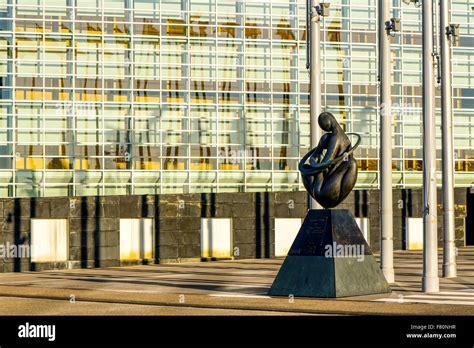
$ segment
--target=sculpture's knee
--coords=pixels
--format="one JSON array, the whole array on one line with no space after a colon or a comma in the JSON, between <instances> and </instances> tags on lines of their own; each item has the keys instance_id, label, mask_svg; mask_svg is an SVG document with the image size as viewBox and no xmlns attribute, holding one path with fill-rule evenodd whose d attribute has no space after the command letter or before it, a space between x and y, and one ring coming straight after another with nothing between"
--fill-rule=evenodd
<instances>
[{"instance_id":1,"label":"sculpture's knee","mask_svg":"<svg viewBox=\"0 0 474 348\"><path fill-rule=\"evenodd\" d=\"M357 164L356 160L353 158L348 162L347 167L347 169L341 183L340 201L342 202L352 190L356 184L358 168L357 170Z\"/></svg>"}]
</instances>

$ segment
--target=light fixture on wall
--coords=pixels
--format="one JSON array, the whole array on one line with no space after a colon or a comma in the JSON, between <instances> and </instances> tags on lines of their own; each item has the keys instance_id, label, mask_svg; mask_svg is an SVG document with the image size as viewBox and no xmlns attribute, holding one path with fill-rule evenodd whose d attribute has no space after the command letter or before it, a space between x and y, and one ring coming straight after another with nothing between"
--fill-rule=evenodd
<instances>
[{"instance_id":1,"label":"light fixture on wall","mask_svg":"<svg viewBox=\"0 0 474 348\"><path fill-rule=\"evenodd\" d=\"M396 32L400 32L401 30L401 22L400 18L391 18L389 22L388 20L386 23L386 29L392 37L394 37Z\"/></svg>"},{"instance_id":2,"label":"light fixture on wall","mask_svg":"<svg viewBox=\"0 0 474 348\"><path fill-rule=\"evenodd\" d=\"M414 3L416 7L421 7L421 0L403 0L403 4L404 2L407 5L411 5L409 4Z\"/></svg>"}]
</instances>

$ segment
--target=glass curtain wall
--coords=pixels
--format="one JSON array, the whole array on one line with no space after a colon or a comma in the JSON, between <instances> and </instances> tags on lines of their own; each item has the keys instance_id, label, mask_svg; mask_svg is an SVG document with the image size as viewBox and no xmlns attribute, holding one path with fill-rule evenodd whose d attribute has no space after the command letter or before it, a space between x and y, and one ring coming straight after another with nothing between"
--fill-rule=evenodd
<instances>
[{"instance_id":1,"label":"glass curtain wall","mask_svg":"<svg viewBox=\"0 0 474 348\"><path fill-rule=\"evenodd\" d=\"M303 190L297 167L299 158L309 150L309 77L306 68L306 0L0 0L0 197L181 193ZM322 22L323 109L334 113L346 131L362 134L363 143L356 153L360 170L358 188L378 188L378 108L376 0L331 0L331 15ZM395 16L402 18L402 32L393 38L394 87L394 144L393 155L394 185L401 187L420 187L422 178L421 117L421 9L393 0ZM474 44L474 0L452 0L452 22L461 24L461 43L453 49L453 88L455 117L456 185L470 186L474 179L473 111L474 107L472 56ZM441 131L438 126L438 146L441 142Z\"/></svg>"}]
</instances>

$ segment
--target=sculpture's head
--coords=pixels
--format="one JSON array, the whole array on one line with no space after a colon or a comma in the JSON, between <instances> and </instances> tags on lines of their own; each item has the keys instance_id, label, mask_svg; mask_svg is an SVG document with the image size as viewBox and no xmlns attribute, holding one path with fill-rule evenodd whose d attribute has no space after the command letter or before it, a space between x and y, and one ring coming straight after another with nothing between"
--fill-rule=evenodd
<instances>
[{"instance_id":1,"label":"sculpture's head","mask_svg":"<svg viewBox=\"0 0 474 348\"><path fill-rule=\"evenodd\" d=\"M322 112L324 113L321 113L318 119L319 126L325 131L327 132L331 132L338 124L336 119L331 113L327 112Z\"/></svg>"}]
</instances>

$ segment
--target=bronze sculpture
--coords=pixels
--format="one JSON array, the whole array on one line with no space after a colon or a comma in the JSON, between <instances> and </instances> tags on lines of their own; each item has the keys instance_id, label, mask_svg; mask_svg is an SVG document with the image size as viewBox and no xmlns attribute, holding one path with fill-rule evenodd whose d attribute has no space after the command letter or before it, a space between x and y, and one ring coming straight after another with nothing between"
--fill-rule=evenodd
<instances>
[{"instance_id":1,"label":"bronze sculpture","mask_svg":"<svg viewBox=\"0 0 474 348\"><path fill-rule=\"evenodd\" d=\"M348 195L354 187L357 179L358 170L356 161L353 155L354 150L358 147L361 141L361 137L357 134L353 133L345 133L333 115L328 112L322 112L318 119L319 126L327 133L322 136L318 146L307 153L302 159L299 164L299 169L302 175L304 185L309 194L320 204L325 208L333 208L340 204ZM348 135L353 135L358 137L356 145L351 148L351 142Z\"/></svg>"},{"instance_id":2,"label":"bronze sculpture","mask_svg":"<svg viewBox=\"0 0 474 348\"><path fill-rule=\"evenodd\" d=\"M391 290L352 213L346 209L310 209L269 291L270 296L295 296L325 298L334 298L375 294L389 293ZM321 128L327 132L322 136L318 146L305 155L299 165L305 187L310 194L325 208L333 208L343 201L354 187L357 179L357 164L352 152L360 145L361 138L358 134L345 133L332 114L326 112L319 115L318 122ZM348 135L358 136L357 144L352 147ZM339 253L339 250L359 250L352 254ZM327 252L338 249L336 253Z\"/></svg>"}]
</instances>

